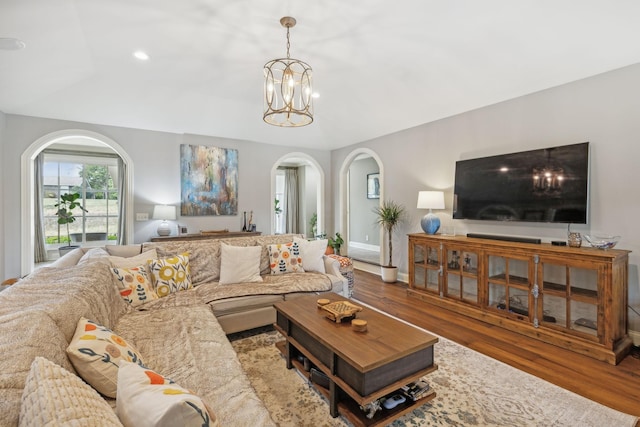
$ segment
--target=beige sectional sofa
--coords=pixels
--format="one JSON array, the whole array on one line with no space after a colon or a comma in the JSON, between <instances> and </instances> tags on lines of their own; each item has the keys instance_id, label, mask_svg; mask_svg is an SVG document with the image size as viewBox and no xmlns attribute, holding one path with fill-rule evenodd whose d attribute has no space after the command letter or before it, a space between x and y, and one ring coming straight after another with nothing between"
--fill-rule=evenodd
<instances>
[{"instance_id":1,"label":"beige sectional sofa","mask_svg":"<svg viewBox=\"0 0 640 427\"><path fill-rule=\"evenodd\" d=\"M109 256L127 257L154 249L159 258L185 252L190 252L190 266L194 288L174 293L135 307L124 301L115 283L109 257L98 256L96 251L79 250L66 255L51 266L41 268L0 294L0 426L18 426L25 384L33 361L40 355L76 375L76 371L66 352L80 318L90 319L111 330L136 347L146 366L196 394L210 406L221 426L238 425L265 426L274 425L267 409L255 394L226 336L230 332L251 328L273 322L273 302L312 292L341 291L346 284L333 260L326 258L327 273L297 273L270 275L267 247L272 244L289 242L293 236L281 235L205 241L158 243L107 248ZM260 259L264 282L260 283L219 284L220 248L223 243L235 246L260 246L263 250ZM115 408L115 399L99 397ZM44 391L37 396L52 395Z\"/></svg>"}]
</instances>

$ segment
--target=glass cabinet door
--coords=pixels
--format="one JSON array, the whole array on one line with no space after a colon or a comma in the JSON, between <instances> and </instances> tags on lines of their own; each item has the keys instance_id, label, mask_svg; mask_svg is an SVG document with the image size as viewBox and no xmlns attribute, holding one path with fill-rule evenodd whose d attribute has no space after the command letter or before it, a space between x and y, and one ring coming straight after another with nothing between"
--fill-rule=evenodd
<instances>
[{"instance_id":1,"label":"glass cabinet door","mask_svg":"<svg viewBox=\"0 0 640 427\"><path fill-rule=\"evenodd\" d=\"M476 252L462 250L450 247L446 247L446 296L458 299L475 304L479 304L478 255Z\"/></svg>"},{"instance_id":2,"label":"glass cabinet door","mask_svg":"<svg viewBox=\"0 0 640 427\"><path fill-rule=\"evenodd\" d=\"M556 264L543 260L540 264L542 281L541 291L542 295L541 319L546 326L570 329L586 336L598 336L599 323L598 318L598 267L589 268L583 265L579 267L565 264Z\"/></svg>"},{"instance_id":3,"label":"glass cabinet door","mask_svg":"<svg viewBox=\"0 0 640 427\"><path fill-rule=\"evenodd\" d=\"M503 312L505 311L516 315L529 317L529 309L532 304L530 292L530 259L511 258L495 255L488 255L487 265L488 271L488 307Z\"/></svg>"},{"instance_id":4,"label":"glass cabinet door","mask_svg":"<svg viewBox=\"0 0 640 427\"><path fill-rule=\"evenodd\" d=\"M439 294L440 292L441 252L439 244L433 244L413 243L413 274L411 279L410 287L417 289L424 290Z\"/></svg>"}]
</instances>

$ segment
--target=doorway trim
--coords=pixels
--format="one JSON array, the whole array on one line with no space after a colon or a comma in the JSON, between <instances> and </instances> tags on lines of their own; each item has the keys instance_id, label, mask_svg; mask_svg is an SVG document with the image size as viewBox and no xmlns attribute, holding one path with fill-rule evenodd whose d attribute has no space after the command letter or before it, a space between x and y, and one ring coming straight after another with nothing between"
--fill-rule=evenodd
<instances>
[{"instance_id":1,"label":"doorway trim","mask_svg":"<svg viewBox=\"0 0 640 427\"><path fill-rule=\"evenodd\" d=\"M383 164L381 159L376 152L368 148L361 147L355 149L346 156L340 168L339 175L339 232L343 235L344 239L347 244L347 256L348 254L348 243L350 238L349 233L349 205L348 201L349 193L349 181L348 176L350 166L357 157L364 154L373 158L378 165L379 170L380 188L380 195L379 202L381 206L385 197L385 191L384 180L385 176ZM386 255L386 245L384 245L384 232L380 228L380 265L382 265Z\"/></svg>"},{"instance_id":2,"label":"doorway trim","mask_svg":"<svg viewBox=\"0 0 640 427\"><path fill-rule=\"evenodd\" d=\"M317 211L317 230L324 230L325 190L325 174L323 169L319 163L311 156L302 152L292 152L280 157L274 164L271 169L271 185L269 207L270 205L270 226L271 234L275 234L275 212L272 205L276 194L276 176L277 168L284 162L288 160L297 159L301 158L307 161L317 170L319 177L317 185L316 197Z\"/></svg>"},{"instance_id":3,"label":"doorway trim","mask_svg":"<svg viewBox=\"0 0 640 427\"><path fill-rule=\"evenodd\" d=\"M38 154L50 145L62 142L67 139L87 139L98 142L110 148L120 156L126 166L127 194L123 202L128 207L125 218L126 242L133 242L133 175L133 160L117 142L105 136L95 132L77 129L70 129L50 133L41 137L31 144L23 153L21 157L21 216L23 220L21 224L21 277L29 274L34 269L34 251L33 244L35 237L35 216L33 199L34 195L34 161Z\"/></svg>"}]
</instances>

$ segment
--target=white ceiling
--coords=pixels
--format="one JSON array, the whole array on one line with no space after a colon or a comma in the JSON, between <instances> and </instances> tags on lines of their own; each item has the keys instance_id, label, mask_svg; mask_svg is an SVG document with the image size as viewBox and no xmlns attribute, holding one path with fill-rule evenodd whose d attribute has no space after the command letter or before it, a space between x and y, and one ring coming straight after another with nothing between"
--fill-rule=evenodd
<instances>
[{"instance_id":1,"label":"white ceiling","mask_svg":"<svg viewBox=\"0 0 640 427\"><path fill-rule=\"evenodd\" d=\"M187 0L0 0L0 37L16 37L27 43L24 50L0 50L0 112L164 131L218 136L317 149L334 149L561 84L640 62L640 0ZM294 16L299 24L291 30L291 56L309 63L314 68L314 89L321 97L314 102L315 122L297 129L271 127L262 121L263 65L270 59L286 56L286 33L278 21L284 15ZM152 57L147 63L134 59L131 52L142 48Z\"/></svg>"}]
</instances>

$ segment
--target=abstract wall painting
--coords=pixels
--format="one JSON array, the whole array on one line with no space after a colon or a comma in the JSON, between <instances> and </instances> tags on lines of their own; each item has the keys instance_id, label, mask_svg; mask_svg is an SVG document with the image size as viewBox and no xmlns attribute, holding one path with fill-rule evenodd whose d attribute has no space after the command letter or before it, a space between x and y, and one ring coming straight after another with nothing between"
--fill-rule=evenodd
<instances>
[{"instance_id":1,"label":"abstract wall painting","mask_svg":"<svg viewBox=\"0 0 640 427\"><path fill-rule=\"evenodd\" d=\"M238 181L238 150L214 147L180 144L181 201L181 216L237 215Z\"/></svg>"}]
</instances>

